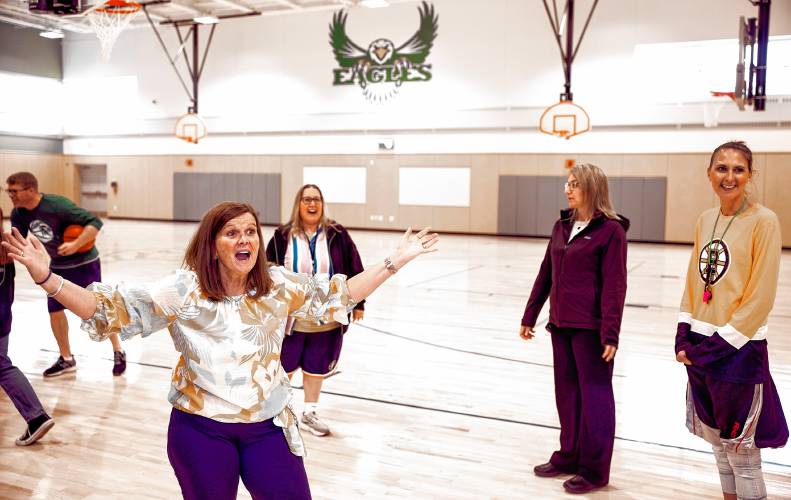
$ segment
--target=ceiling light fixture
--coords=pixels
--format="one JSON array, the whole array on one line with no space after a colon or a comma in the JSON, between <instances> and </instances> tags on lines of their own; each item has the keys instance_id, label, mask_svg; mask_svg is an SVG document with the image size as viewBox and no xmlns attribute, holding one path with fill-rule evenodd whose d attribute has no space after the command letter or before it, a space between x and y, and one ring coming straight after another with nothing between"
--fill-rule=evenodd
<instances>
[{"instance_id":1,"label":"ceiling light fixture","mask_svg":"<svg viewBox=\"0 0 791 500\"><path fill-rule=\"evenodd\" d=\"M197 23L206 25L209 24L215 24L219 23L219 18L216 17L211 15L202 15L204 16L200 16L193 18L193 21Z\"/></svg>"},{"instance_id":2,"label":"ceiling light fixture","mask_svg":"<svg viewBox=\"0 0 791 500\"><path fill-rule=\"evenodd\" d=\"M48 31L43 31L39 33L39 36L46 38L53 39L60 39L64 38L64 36L63 32L59 31L51 30L46 30Z\"/></svg>"},{"instance_id":3,"label":"ceiling light fixture","mask_svg":"<svg viewBox=\"0 0 791 500\"><path fill-rule=\"evenodd\" d=\"M385 0L361 0L359 4L364 7L371 8L379 8L388 7L389 3Z\"/></svg>"}]
</instances>

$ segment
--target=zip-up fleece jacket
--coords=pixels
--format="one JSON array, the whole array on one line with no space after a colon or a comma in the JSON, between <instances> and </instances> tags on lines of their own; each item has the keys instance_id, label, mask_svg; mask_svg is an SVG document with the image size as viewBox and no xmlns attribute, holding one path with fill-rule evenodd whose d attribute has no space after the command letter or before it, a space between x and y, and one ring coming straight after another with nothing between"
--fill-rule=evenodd
<instances>
[{"instance_id":1,"label":"zip-up fleece jacket","mask_svg":"<svg viewBox=\"0 0 791 500\"><path fill-rule=\"evenodd\" d=\"M328 249L334 273L343 274L350 278L364 271L362 262L356 246L348 232L341 224L333 223L323 228L326 232ZM288 240L291 226L287 224L276 228L272 237L268 243L266 250L267 260L280 266L284 265L286 251L288 247ZM364 300L356 304L355 309L364 310ZM348 325L341 325L344 332L348 329Z\"/></svg>"},{"instance_id":2,"label":"zip-up fleece jacket","mask_svg":"<svg viewBox=\"0 0 791 500\"><path fill-rule=\"evenodd\" d=\"M547 330L556 327L599 331L601 345L618 346L618 342L627 286L626 271L627 250L626 233L629 227L629 220L619 215L620 220L607 218L604 214L597 212L587 226L568 242L573 225L571 209L561 211L561 218L555 223L545 255L524 312L521 325L533 327L546 300L550 299L550 310Z\"/></svg>"}]
</instances>

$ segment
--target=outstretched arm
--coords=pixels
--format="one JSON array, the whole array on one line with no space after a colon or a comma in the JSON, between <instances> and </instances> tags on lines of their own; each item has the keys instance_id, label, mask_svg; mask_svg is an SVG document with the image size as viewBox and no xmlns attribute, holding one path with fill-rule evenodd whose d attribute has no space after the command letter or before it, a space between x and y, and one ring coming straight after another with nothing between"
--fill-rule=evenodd
<instances>
[{"instance_id":1,"label":"outstretched arm","mask_svg":"<svg viewBox=\"0 0 791 500\"><path fill-rule=\"evenodd\" d=\"M54 298L82 319L91 318L97 309L97 302L93 293L54 274L49 268L50 259L44 247L36 237L30 234L26 240L16 228L12 228L12 231L4 234L6 240L1 243L7 252L9 257L26 267L32 279L45 290L50 297Z\"/></svg>"},{"instance_id":2,"label":"outstretched arm","mask_svg":"<svg viewBox=\"0 0 791 500\"><path fill-rule=\"evenodd\" d=\"M438 250L435 246L440 239L436 233L429 234L429 228L425 228L417 234L412 234L411 226L405 233L397 249L386 259L370 267L347 281L348 292L355 301L360 301L366 298L388 278L412 260L422 254L434 252ZM386 261L390 262L392 266L386 266Z\"/></svg>"}]
</instances>

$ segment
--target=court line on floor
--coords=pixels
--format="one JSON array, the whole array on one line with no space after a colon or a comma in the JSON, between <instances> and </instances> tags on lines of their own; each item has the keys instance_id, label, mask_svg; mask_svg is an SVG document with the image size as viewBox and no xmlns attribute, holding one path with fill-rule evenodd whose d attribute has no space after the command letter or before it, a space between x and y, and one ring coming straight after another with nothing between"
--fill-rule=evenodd
<instances>
[{"instance_id":1,"label":"court line on floor","mask_svg":"<svg viewBox=\"0 0 791 500\"><path fill-rule=\"evenodd\" d=\"M451 276L462 273L465 273L474 270L479 269L485 267L482 263L481 265L474 266L469 268L449 273L418 282L407 285L406 288L416 287L416 286L433 281Z\"/></svg>"},{"instance_id":2,"label":"court line on floor","mask_svg":"<svg viewBox=\"0 0 791 500\"><path fill-rule=\"evenodd\" d=\"M540 423L479 414L431 407L410 403L406 403L332 391L324 389L321 393L352 399L402 407L480 419L555 430L560 430L559 426ZM631 438L621 437L616 435L614 439L639 444L644 444L711 455L713 453L686 447ZM162 365L132 361L128 363L155 368L171 370L172 367ZM791 464L764 460L763 463L791 469ZM28 375L38 377L39 373L22 372ZM58 352L48 349L39 349L45 352ZM522 363L535 364L518 360L511 360ZM90 357L87 355L75 355L75 357ZM102 359L113 361L109 358L98 357Z\"/></svg>"},{"instance_id":3,"label":"court line on floor","mask_svg":"<svg viewBox=\"0 0 791 500\"><path fill-rule=\"evenodd\" d=\"M560 426L506 418L438 408L414 404L343 393L323 389L321 393L352 399L402 407L409 408L480 419L555 430L560 430ZM651 445L666 448L694 452L713 456L712 452L681 446L631 438L622 437L616 435L615 440L640 444ZM763 463L787 468L791 469L791 464L787 464L780 462L763 460Z\"/></svg>"},{"instance_id":4,"label":"court line on floor","mask_svg":"<svg viewBox=\"0 0 791 500\"><path fill-rule=\"evenodd\" d=\"M404 340L446 350L456 352L494 359L508 361L522 364L552 368L554 364L548 363L544 363L534 362L513 358L464 349L431 342L402 335L393 332L358 323L357 326L385 335L390 336ZM546 319L537 322L536 328L544 324ZM613 374L613 377L624 378L627 376L620 374Z\"/></svg>"}]
</instances>

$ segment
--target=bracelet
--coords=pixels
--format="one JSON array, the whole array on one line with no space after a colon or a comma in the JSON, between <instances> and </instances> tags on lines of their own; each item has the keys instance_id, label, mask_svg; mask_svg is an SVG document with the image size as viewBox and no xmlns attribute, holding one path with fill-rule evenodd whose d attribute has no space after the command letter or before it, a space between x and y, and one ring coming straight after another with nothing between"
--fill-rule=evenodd
<instances>
[{"instance_id":1,"label":"bracelet","mask_svg":"<svg viewBox=\"0 0 791 500\"><path fill-rule=\"evenodd\" d=\"M61 276L59 276L61 279L60 283L57 289L54 293L48 293L45 295L49 298L53 298L59 294L62 290L64 286L65 279Z\"/></svg>"},{"instance_id":2,"label":"bracelet","mask_svg":"<svg viewBox=\"0 0 791 500\"><path fill-rule=\"evenodd\" d=\"M34 283L39 286L43 285L45 283L49 280L53 273L51 269L50 268L49 273L45 278L44 280L40 281L35 281L34 279Z\"/></svg>"},{"instance_id":3,"label":"bracelet","mask_svg":"<svg viewBox=\"0 0 791 500\"><path fill-rule=\"evenodd\" d=\"M392 274L390 275L395 274L398 270L394 265L390 259L389 257L385 257L384 262L385 268Z\"/></svg>"}]
</instances>

